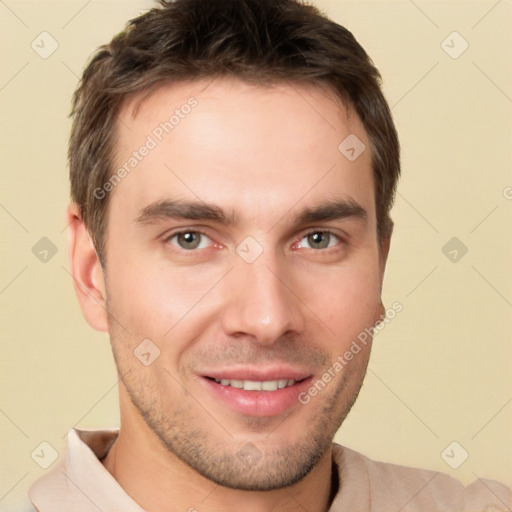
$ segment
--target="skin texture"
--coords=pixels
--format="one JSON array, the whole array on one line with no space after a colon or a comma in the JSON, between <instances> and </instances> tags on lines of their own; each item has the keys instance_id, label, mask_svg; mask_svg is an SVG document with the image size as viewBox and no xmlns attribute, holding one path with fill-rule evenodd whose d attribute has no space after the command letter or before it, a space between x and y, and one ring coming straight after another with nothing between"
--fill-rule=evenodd
<instances>
[{"instance_id":1,"label":"skin texture","mask_svg":"<svg viewBox=\"0 0 512 512\"><path fill-rule=\"evenodd\" d=\"M119 376L121 431L103 465L144 509L163 511L196 509L214 511L241 509L249 511L296 510L327 511L331 490L331 441L354 402L365 374L371 342L306 405L295 401L282 412L242 413L211 392L204 375L236 369L281 372L292 370L315 382L364 329L377 323L383 312L380 295L389 242L379 246L376 231L375 202L369 140L358 116L320 86L281 84L263 87L225 78L166 86L145 98L132 98L121 110L117 134L116 163L120 168L170 114L193 98L198 102L111 192L106 240L106 273L101 267L89 235L74 204L69 207L71 264L78 296L85 318L93 328L109 332ZM171 218L162 215L138 221L147 206L164 200L197 202L216 206L234 217L229 225L210 219ZM340 218L298 223L296 216L306 208L314 208L333 201L344 201L363 209L366 216L350 215ZM355 134L368 148L354 161L349 161L337 147L350 134ZM146 367L133 352L147 338L161 351L158 357ZM249 264L237 247L259 256ZM178 231L204 234L175 236Z\"/></svg>"}]
</instances>

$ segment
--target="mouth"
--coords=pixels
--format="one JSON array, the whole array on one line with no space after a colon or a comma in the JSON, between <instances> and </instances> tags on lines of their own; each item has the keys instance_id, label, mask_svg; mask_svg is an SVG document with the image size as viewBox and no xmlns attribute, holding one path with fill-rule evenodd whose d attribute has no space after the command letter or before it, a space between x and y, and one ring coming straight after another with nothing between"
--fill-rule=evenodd
<instances>
[{"instance_id":1,"label":"mouth","mask_svg":"<svg viewBox=\"0 0 512 512\"><path fill-rule=\"evenodd\" d=\"M259 381L255 380L243 380L222 378L218 379L210 377L206 377L223 386L230 386L239 389L243 389L247 391L273 391L290 387L296 384L297 381L293 379L283 379ZM303 379L297 382L301 382Z\"/></svg>"},{"instance_id":2,"label":"mouth","mask_svg":"<svg viewBox=\"0 0 512 512\"><path fill-rule=\"evenodd\" d=\"M262 371L246 369L228 370L220 372L210 372L206 375L202 375L199 380L213 399L222 407L227 407L232 411L246 415L264 417L276 416L290 410L299 405L298 395L308 388L313 377L310 373L302 371L293 371L289 369L278 369L270 371Z\"/></svg>"}]
</instances>

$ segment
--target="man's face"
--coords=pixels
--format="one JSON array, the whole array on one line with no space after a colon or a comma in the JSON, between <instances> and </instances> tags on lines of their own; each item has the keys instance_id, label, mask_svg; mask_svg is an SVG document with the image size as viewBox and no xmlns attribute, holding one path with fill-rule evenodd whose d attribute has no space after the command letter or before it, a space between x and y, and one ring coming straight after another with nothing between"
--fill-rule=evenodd
<instances>
[{"instance_id":1,"label":"man's face","mask_svg":"<svg viewBox=\"0 0 512 512\"><path fill-rule=\"evenodd\" d=\"M123 410L123 421L140 421L139 411L152 437L154 433L170 451L212 481L232 488L265 490L291 484L303 477L324 454L357 395L368 363L370 343L339 371L332 371L332 364L347 351L359 333L376 322L382 312L379 296L385 259L378 247L369 141L359 118L319 87L293 86L255 87L236 80L219 79L210 84L201 81L164 87L142 102L133 116L134 103L125 104L118 123L115 169L122 167L138 151L137 163L111 193L106 244L106 281L110 335L121 380L120 393L130 397L131 414ZM337 147L352 133L368 148L352 162ZM299 399L330 368L333 378L305 405ZM168 121L178 109L168 134L159 123Z\"/></svg>"}]
</instances>

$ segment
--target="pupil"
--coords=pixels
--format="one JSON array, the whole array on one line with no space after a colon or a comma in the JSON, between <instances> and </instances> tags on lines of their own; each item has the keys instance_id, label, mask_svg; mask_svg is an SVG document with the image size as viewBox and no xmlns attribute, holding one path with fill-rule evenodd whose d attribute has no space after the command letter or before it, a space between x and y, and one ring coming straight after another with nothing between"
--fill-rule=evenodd
<instances>
[{"instance_id":1,"label":"pupil","mask_svg":"<svg viewBox=\"0 0 512 512\"><path fill-rule=\"evenodd\" d=\"M323 248L327 247L328 243L328 237L324 235L326 234L321 232L317 232L310 235L309 236L310 240L309 240L311 245L316 245L318 249L319 248Z\"/></svg>"},{"instance_id":2,"label":"pupil","mask_svg":"<svg viewBox=\"0 0 512 512\"><path fill-rule=\"evenodd\" d=\"M194 248L198 245L198 238L196 234L194 233L184 233L181 235L183 244L187 249Z\"/></svg>"}]
</instances>

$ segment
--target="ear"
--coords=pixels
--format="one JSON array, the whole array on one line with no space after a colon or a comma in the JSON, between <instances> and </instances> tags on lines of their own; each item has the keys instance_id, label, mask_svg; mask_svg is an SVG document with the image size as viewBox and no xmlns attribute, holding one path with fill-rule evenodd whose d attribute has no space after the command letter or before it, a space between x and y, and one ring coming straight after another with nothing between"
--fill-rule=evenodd
<instances>
[{"instance_id":1,"label":"ear","mask_svg":"<svg viewBox=\"0 0 512 512\"><path fill-rule=\"evenodd\" d=\"M379 241L379 264L380 294L382 294L382 289L385 270L390 247L391 239L391 234ZM378 306L378 310L376 312L375 323L379 322L385 317L386 311L381 298Z\"/></svg>"},{"instance_id":2,"label":"ear","mask_svg":"<svg viewBox=\"0 0 512 512\"><path fill-rule=\"evenodd\" d=\"M71 273L74 281L74 286L84 317L91 327L99 331L108 332L108 316L106 306L105 282L102 268L89 232L82 219L77 203L72 203L68 208L67 214L68 230L68 253Z\"/></svg>"},{"instance_id":3,"label":"ear","mask_svg":"<svg viewBox=\"0 0 512 512\"><path fill-rule=\"evenodd\" d=\"M391 234L379 241L379 258L380 276L381 290L388 256L390 248L391 238Z\"/></svg>"}]
</instances>

